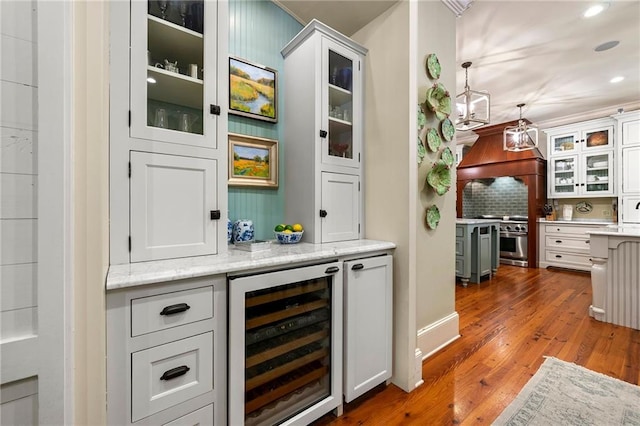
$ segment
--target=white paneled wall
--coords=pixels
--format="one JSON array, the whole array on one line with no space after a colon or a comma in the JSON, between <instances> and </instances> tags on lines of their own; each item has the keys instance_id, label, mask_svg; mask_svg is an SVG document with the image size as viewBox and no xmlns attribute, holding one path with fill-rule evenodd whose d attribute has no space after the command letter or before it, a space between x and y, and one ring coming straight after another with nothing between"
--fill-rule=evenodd
<instances>
[{"instance_id":1,"label":"white paneled wall","mask_svg":"<svg viewBox=\"0 0 640 426\"><path fill-rule=\"evenodd\" d=\"M34 338L37 334L37 166L37 111L38 91L37 84L36 1L2 0L0 4L0 95L0 284L0 349L4 360L28 359L27 354L13 353L24 347L21 342ZM36 371L36 367L13 366L24 372L27 377L12 377L9 382L4 367L0 390L0 424L38 424L37 395L37 378L27 376Z\"/></svg>"}]
</instances>

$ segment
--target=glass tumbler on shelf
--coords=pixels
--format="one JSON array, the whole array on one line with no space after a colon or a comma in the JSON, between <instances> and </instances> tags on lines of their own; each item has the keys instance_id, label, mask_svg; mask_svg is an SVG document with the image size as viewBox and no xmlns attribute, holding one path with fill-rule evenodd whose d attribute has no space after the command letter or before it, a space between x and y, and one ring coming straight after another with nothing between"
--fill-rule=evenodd
<instances>
[{"instance_id":1,"label":"glass tumbler on shelf","mask_svg":"<svg viewBox=\"0 0 640 426\"><path fill-rule=\"evenodd\" d=\"M156 111L155 117L154 124L155 127L164 128L168 128L168 118L166 110L163 108L157 108Z\"/></svg>"}]
</instances>

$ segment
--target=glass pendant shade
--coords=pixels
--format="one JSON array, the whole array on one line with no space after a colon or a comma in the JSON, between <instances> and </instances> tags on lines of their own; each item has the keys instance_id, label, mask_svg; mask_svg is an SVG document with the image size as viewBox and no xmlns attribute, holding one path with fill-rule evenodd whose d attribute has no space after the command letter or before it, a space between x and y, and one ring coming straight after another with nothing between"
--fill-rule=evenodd
<instances>
[{"instance_id":1,"label":"glass pendant shade","mask_svg":"<svg viewBox=\"0 0 640 426\"><path fill-rule=\"evenodd\" d=\"M506 126L503 133L503 146L504 150L517 152L537 148L538 144L538 129L534 126L522 119L522 107L525 104L519 104L520 112L520 117L517 126Z\"/></svg>"},{"instance_id":2,"label":"glass pendant shade","mask_svg":"<svg viewBox=\"0 0 640 426\"><path fill-rule=\"evenodd\" d=\"M465 88L463 92L456 96L456 107L458 116L455 123L456 130L471 130L490 123L490 95L486 92L471 90L468 84L468 72L471 62L466 62L461 65L465 70Z\"/></svg>"}]
</instances>

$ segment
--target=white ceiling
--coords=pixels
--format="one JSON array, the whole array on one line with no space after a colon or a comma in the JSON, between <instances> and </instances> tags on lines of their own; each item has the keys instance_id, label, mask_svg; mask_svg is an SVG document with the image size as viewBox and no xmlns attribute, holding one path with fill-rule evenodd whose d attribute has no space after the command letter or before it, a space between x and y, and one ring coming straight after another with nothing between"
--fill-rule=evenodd
<instances>
[{"instance_id":1,"label":"white ceiling","mask_svg":"<svg viewBox=\"0 0 640 426\"><path fill-rule=\"evenodd\" d=\"M517 104L524 103L523 116L537 124L559 124L563 121L573 121L613 114L622 106L626 111L640 108L640 0L613 0L603 13L588 19L581 16L591 2L578 0L568 1L531 1L517 0L505 1L475 0L457 21L457 86L455 92L460 94L464 87L464 70L459 66L468 60L473 63L469 71L469 86L475 90L487 90L491 95L491 125L518 119ZM394 1L380 1L280 0L279 4L291 12L304 24L314 17L347 35L351 35L393 5ZM614 40L621 42L616 48L602 52L594 52L595 46ZM622 82L614 84L608 81L618 75L626 77Z\"/></svg>"}]
</instances>

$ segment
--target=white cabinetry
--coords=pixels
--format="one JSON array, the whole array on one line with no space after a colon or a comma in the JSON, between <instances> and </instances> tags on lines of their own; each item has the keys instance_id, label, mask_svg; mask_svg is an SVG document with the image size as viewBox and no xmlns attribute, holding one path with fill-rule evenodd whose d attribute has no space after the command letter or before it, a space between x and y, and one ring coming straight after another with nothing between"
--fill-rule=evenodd
<instances>
[{"instance_id":1,"label":"white cabinetry","mask_svg":"<svg viewBox=\"0 0 640 426\"><path fill-rule=\"evenodd\" d=\"M393 295L392 276L392 255L354 260L345 262L344 272L345 276L344 287L345 296L344 321L345 326L344 337L344 394L346 402L349 402L390 378L392 374L392 299Z\"/></svg>"},{"instance_id":2,"label":"white cabinetry","mask_svg":"<svg viewBox=\"0 0 640 426\"><path fill-rule=\"evenodd\" d=\"M165 10L160 9L161 2L149 1L113 2L111 6L110 167L111 264L190 256L215 254L226 249L226 236L217 224L221 220L226 223L226 156L227 30L227 3L214 1L170 2Z\"/></svg>"},{"instance_id":3,"label":"white cabinetry","mask_svg":"<svg viewBox=\"0 0 640 426\"><path fill-rule=\"evenodd\" d=\"M614 181L615 174L614 149L614 122L610 119L599 119L545 130L548 136L548 147L547 151L549 156L548 183L548 189L547 193L549 198L566 198L580 196L598 197L615 195L616 189Z\"/></svg>"},{"instance_id":4,"label":"white cabinetry","mask_svg":"<svg viewBox=\"0 0 640 426\"><path fill-rule=\"evenodd\" d=\"M361 153L363 125L362 101L363 80L362 63L367 50L341 34L314 19L281 51L285 61L285 102L284 115L285 129L286 197L285 218L287 222L299 222L305 225L304 242L320 243L358 239L363 216L360 183L362 179Z\"/></svg>"},{"instance_id":5,"label":"white cabinetry","mask_svg":"<svg viewBox=\"0 0 640 426\"><path fill-rule=\"evenodd\" d=\"M587 232L599 230L607 225L603 224L596 224L580 222L576 223L570 223L559 221L557 223L549 222L543 222L539 228L539 245L540 249L539 258L539 267L544 268L551 266L587 271L591 270L590 240Z\"/></svg>"},{"instance_id":6,"label":"white cabinetry","mask_svg":"<svg viewBox=\"0 0 640 426\"><path fill-rule=\"evenodd\" d=\"M619 194L619 222L626 223L640 223L640 115L640 110L616 116L618 123L618 130L620 137L620 142L617 146L617 151L619 160L617 165L621 176L620 183L618 188Z\"/></svg>"},{"instance_id":7,"label":"white cabinetry","mask_svg":"<svg viewBox=\"0 0 640 426\"><path fill-rule=\"evenodd\" d=\"M131 289L116 290L107 294L107 416L108 424L119 425L184 424L192 419L210 419L206 424L226 424L226 276L186 280Z\"/></svg>"}]
</instances>

